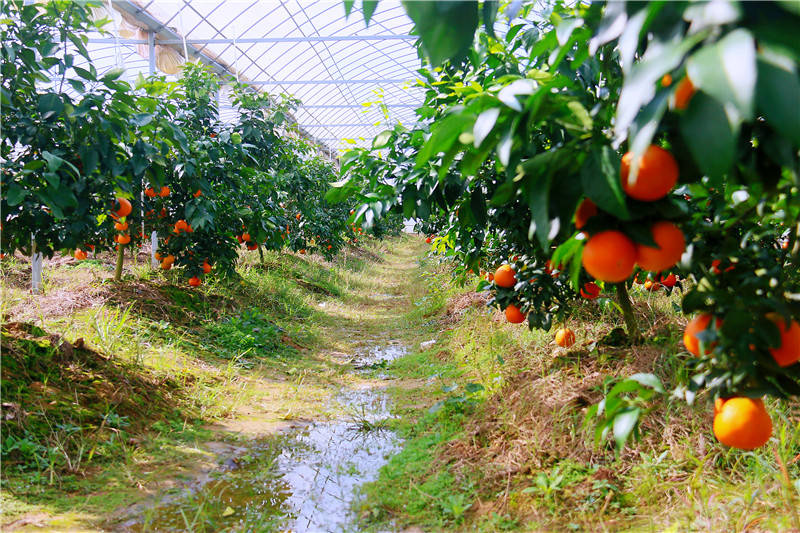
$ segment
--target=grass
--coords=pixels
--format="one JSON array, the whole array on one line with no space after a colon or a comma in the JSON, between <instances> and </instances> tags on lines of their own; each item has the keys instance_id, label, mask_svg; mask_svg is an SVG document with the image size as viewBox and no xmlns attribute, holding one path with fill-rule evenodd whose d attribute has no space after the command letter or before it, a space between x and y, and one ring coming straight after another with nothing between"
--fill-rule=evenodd
<instances>
[{"instance_id":1,"label":"grass","mask_svg":"<svg viewBox=\"0 0 800 533\"><path fill-rule=\"evenodd\" d=\"M121 285L111 282L112 258L103 257L79 263L58 259L45 265L45 292L41 297L28 294L25 261L12 258L2 263L3 359L3 489L1 494L4 524L27 514L44 513L61 528L103 524L120 505L140 501L185 474L189 476L217 461L206 449L205 441L250 439L294 419L315 419L348 415L330 398L356 378L327 354L338 351L351 353L376 335L383 335L398 313L389 303L373 303L371 295L385 290L411 295L404 285L411 281L396 273L413 271L420 247L402 239L396 242L367 244L367 248L347 250L334 264L317 257L267 252L262 263L256 252L244 255L236 277L225 279L209 277L200 289L190 289L177 272L150 271L142 262L127 267ZM363 430L378 430L388 425L386 421L369 421Z\"/></svg>"},{"instance_id":2,"label":"grass","mask_svg":"<svg viewBox=\"0 0 800 533\"><path fill-rule=\"evenodd\" d=\"M551 334L514 326L476 306L465 306L466 293L453 285L447 272L439 271L430 279L431 292L413 313L431 318L429 331L436 343L392 364L393 372L429 385L415 390L394 389L397 413L404 418L395 424L407 439L404 450L390 461L378 481L366 487L367 528L378 529L419 525L427 531L545 531L687 531L786 531L796 527L800 488L800 408L795 404L772 400L767 403L775 425L774 435L766 447L750 452L727 449L713 439L709 403L702 397L692 406L671 398L657 398L641 425L642 436L617 457L610 446L594 444L592 423L585 418L587 407L601 400L607 380L652 371L669 387L686 377L686 355L682 352L681 335L685 321L675 309L680 296L634 290L635 307L647 340L645 344L631 348L605 346L593 343L623 322L612 305L602 300L580 306L567 321L579 339L571 351L554 346Z\"/></svg>"},{"instance_id":3,"label":"grass","mask_svg":"<svg viewBox=\"0 0 800 533\"><path fill-rule=\"evenodd\" d=\"M342 418L364 433L394 430L405 439L403 449L389 460L376 481L365 486L357 503L361 529L375 531L417 525L428 531L786 531L797 527L800 485L800 407L788 402L767 401L776 429L768 446L749 453L727 449L714 441L708 398L700 397L693 406L661 396L652 402L639 438L618 457L610 445L595 443L586 410L601 399L610 381L639 372L654 372L668 387L687 377L687 358L680 341L685 321L675 309L680 296L633 290L635 308L647 342L631 348L596 343L623 322L613 303L604 298L577 307L565 323L577 333L577 344L567 351L552 344L552 334L507 324L498 314L487 313L482 296L454 283L446 265L421 257L425 247L406 238L349 250L332 264L315 257L274 253L244 255L235 279L208 278L202 288L190 290L177 272L153 272L139 264L127 269L122 285L109 282L112 271L108 258L45 265L45 296L31 297L26 290L25 264L16 259L4 260L2 273L3 355L3 489L0 493L4 524L24 515L50 514L49 525L61 529L108 527L126 506L164 492L217 467L218 459L208 442L249 443L291 420ZM373 419L367 413L332 401L339 389L369 385L385 373L395 418ZM182 506L185 528L214 530L225 498L210 495ZM348 357L393 340L411 348L405 357L352 372ZM265 473L273 454L265 453L242 461L263 461ZM258 513L244 516L248 524L258 524Z\"/></svg>"}]
</instances>

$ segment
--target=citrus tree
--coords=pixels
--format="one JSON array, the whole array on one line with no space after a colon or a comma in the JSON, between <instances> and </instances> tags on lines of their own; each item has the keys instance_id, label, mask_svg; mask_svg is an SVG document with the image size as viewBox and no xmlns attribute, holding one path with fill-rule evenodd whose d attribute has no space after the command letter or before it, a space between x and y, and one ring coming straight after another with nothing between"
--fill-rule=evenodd
<instances>
[{"instance_id":1,"label":"citrus tree","mask_svg":"<svg viewBox=\"0 0 800 533\"><path fill-rule=\"evenodd\" d=\"M343 156L343 179L334 185L330 198L356 196L362 205L356 212L366 221L392 210L436 222L436 249L452 254L468 267L502 268L486 286L511 321L549 329L548 313L568 313L570 299L562 288L568 276L572 293L597 294L588 279L616 288L631 342L641 342L627 292L637 270L674 285L669 271L677 269L694 282L682 301L685 313L703 313L687 327L685 341L696 372L677 392L691 402L702 388L719 398L718 419L738 411L734 424L720 422L719 440L744 448L764 443L766 431L748 433L747 424L764 429L763 406L756 401L726 408L728 397L796 396L800 379L800 303L798 296L798 149L800 145L800 80L797 69L800 52L793 34L800 17L794 6L782 2L690 4L621 2L568 6L555 2L547 13L533 13L530 5L510 4L506 32L496 33L497 2L409 2L404 5L414 22L428 66L418 72L427 96L411 129L398 126L377 136L371 150L355 150ZM616 401L614 409L602 411L601 437L613 431L618 445L624 444L643 409L636 402ZM645 376L626 390L663 390L654 376ZM730 435L745 432L744 442Z\"/></svg>"}]
</instances>

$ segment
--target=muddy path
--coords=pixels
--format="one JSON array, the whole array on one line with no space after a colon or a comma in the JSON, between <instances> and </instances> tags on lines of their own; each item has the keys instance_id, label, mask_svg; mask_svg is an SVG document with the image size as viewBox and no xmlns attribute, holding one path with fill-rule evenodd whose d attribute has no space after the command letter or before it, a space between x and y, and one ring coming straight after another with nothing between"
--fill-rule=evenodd
<instances>
[{"instance_id":1,"label":"muddy path","mask_svg":"<svg viewBox=\"0 0 800 533\"><path fill-rule=\"evenodd\" d=\"M167 484L147 500L122 509L108 517L103 529L115 531L268 531L323 532L358 531L359 487L377 478L380 469L403 444L391 427L391 398L385 389L404 385L392 374L391 363L405 355L419 340L408 315L422 292L418 281L420 247L406 242L391 244L379 261L368 261L343 297L319 300L316 305L322 333L318 346L307 351L303 357L314 361L315 367L324 369L324 380L305 372L292 386L292 392L300 402L307 396L315 399L306 404L301 417L276 420L275 413L284 409L286 393L276 394L277 386L254 377L248 386L264 389L258 400L243 406L238 417L211 426L217 437L200 446L212 454L212 463L179 482Z\"/></svg>"}]
</instances>

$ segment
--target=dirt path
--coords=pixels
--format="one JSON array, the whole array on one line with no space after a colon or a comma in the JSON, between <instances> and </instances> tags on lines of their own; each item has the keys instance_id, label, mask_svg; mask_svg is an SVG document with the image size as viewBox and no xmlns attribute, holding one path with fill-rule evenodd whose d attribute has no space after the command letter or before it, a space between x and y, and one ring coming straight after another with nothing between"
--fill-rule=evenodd
<instances>
[{"instance_id":1,"label":"dirt path","mask_svg":"<svg viewBox=\"0 0 800 533\"><path fill-rule=\"evenodd\" d=\"M199 446L211 454L210 459L188 467L189 479L182 482L166 479L150 498L106 517L106 528L121 531L190 531L246 530L258 524L259 530L282 529L319 532L353 530L356 516L352 510L361 485L376 478L387 458L399 450L400 441L388 425L391 401L385 387L405 385L393 377L388 364L406 354L419 340L408 315L425 288L418 284L420 247L407 241L393 242L379 261L366 261L364 270L351 277L347 294L341 297L317 301L315 317L322 331L316 348L305 350L292 375L296 376L294 381L270 379L256 372L245 383L248 400L236 408L236 417L212 425L216 438Z\"/></svg>"}]
</instances>

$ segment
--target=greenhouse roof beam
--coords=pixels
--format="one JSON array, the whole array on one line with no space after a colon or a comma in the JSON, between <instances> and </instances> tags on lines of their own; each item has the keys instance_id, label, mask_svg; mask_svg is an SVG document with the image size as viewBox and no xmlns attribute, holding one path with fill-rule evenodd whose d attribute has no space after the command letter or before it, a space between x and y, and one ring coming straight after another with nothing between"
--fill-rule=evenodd
<instances>
[{"instance_id":1,"label":"greenhouse roof beam","mask_svg":"<svg viewBox=\"0 0 800 533\"><path fill-rule=\"evenodd\" d=\"M407 83L411 81L407 79L324 79L320 80L258 80L246 82L252 85L318 85L361 84L398 84Z\"/></svg>"},{"instance_id":2,"label":"greenhouse roof beam","mask_svg":"<svg viewBox=\"0 0 800 533\"><path fill-rule=\"evenodd\" d=\"M341 35L337 36L315 36L293 37L269 37L241 38L237 39L229 38L186 39L186 45L229 44L251 44L274 43L311 42L365 41L406 40L414 40L419 37L408 35L376 35L368 36ZM147 42L143 39L111 38L92 38L90 43L114 43L118 41L121 44L143 44ZM159 39L158 44L165 45L182 45L184 41L180 39Z\"/></svg>"},{"instance_id":3,"label":"greenhouse roof beam","mask_svg":"<svg viewBox=\"0 0 800 533\"><path fill-rule=\"evenodd\" d=\"M315 104L309 105L301 104L300 108L323 109L342 109L357 108L370 109L370 107L363 104ZM391 103L383 103L387 107L410 108L415 109L421 106L417 104Z\"/></svg>"}]
</instances>

